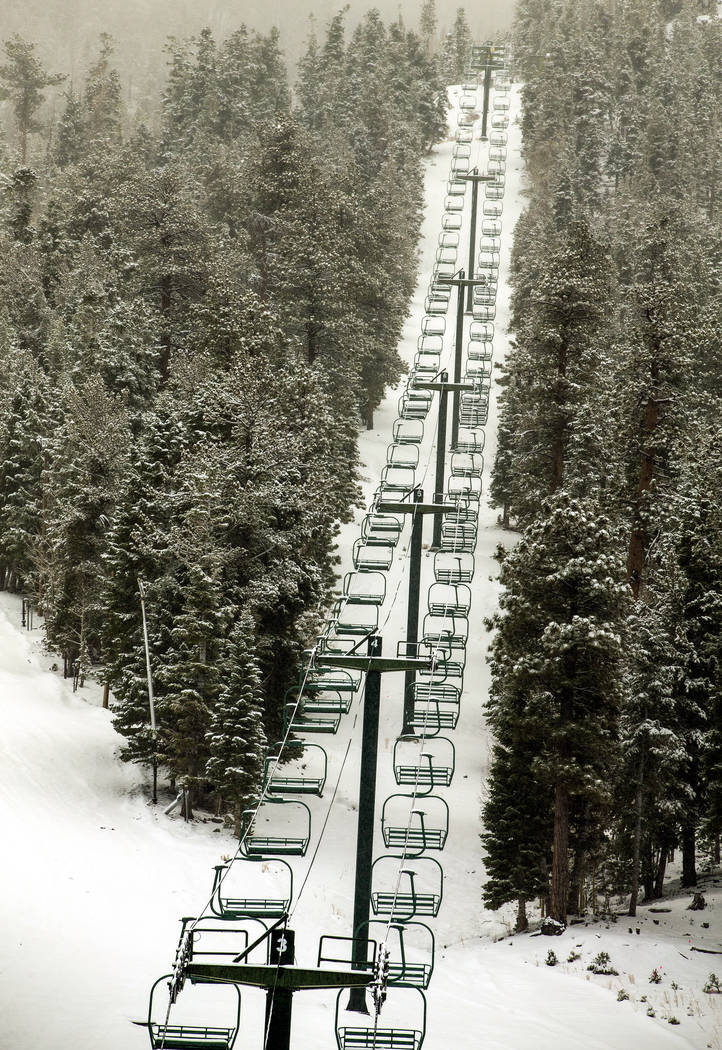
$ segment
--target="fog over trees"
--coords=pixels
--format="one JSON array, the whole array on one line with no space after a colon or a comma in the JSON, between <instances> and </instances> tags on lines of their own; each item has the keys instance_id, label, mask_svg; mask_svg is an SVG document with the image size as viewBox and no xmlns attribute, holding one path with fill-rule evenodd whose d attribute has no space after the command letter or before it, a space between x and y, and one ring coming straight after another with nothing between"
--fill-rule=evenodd
<instances>
[{"instance_id":1,"label":"fog over trees","mask_svg":"<svg viewBox=\"0 0 722 1050\"><path fill-rule=\"evenodd\" d=\"M309 30L309 18L313 16L318 32L323 32L328 21L345 6L342 0L0 0L0 10L3 40L15 32L36 43L39 55L46 67L64 71L74 80L83 78L96 53L99 34L111 34L114 44L114 61L128 94L126 101L134 108L147 100L149 83L164 78L165 63L162 51L168 37L185 38L208 26L216 37L226 37L242 23L263 33L278 26L281 46L292 68L303 53ZM474 37L499 37L510 28L515 0L488 0L483 4L469 6L465 13ZM379 0L371 5L364 0L353 0L348 5L347 24L352 30L370 6L376 7L386 21L401 15L410 28L417 28L422 0ZM437 0L438 35L451 30L460 0Z\"/></svg>"}]
</instances>

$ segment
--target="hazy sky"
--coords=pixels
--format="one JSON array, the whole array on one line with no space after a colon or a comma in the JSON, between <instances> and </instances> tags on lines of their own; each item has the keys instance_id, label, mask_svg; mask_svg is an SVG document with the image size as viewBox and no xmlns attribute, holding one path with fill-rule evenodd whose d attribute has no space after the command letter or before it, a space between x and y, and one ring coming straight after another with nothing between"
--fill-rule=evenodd
<instances>
[{"instance_id":1,"label":"hazy sky","mask_svg":"<svg viewBox=\"0 0 722 1050\"><path fill-rule=\"evenodd\" d=\"M208 24L218 37L224 37L243 22L264 32L278 24L288 59L293 64L304 49L310 13L314 14L320 33L328 20L343 6L343 0L0 0L0 40L16 32L37 43L47 67L81 76L96 53L99 32L110 32L116 43L117 63L122 72L135 68L136 75L157 63L164 64L162 45L169 36L186 37ZM458 6L463 6L473 32L478 38L493 37L506 30L511 22L515 0L435 0L440 28L452 26ZM348 23L351 28L363 13L376 6L388 22L400 12L411 28L417 26L423 0L350 0Z\"/></svg>"}]
</instances>

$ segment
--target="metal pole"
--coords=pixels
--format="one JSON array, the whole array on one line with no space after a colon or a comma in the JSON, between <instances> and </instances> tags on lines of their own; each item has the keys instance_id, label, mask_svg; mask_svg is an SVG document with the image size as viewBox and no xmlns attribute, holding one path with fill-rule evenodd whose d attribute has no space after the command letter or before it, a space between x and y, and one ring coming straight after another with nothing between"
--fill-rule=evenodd
<instances>
[{"instance_id":1,"label":"metal pole","mask_svg":"<svg viewBox=\"0 0 722 1050\"><path fill-rule=\"evenodd\" d=\"M367 924L370 916L371 874L373 859L373 848L377 758L381 681L381 671L371 669L366 673L364 697L356 859L353 925L352 970L366 969ZM351 989L347 1010L368 1014L364 987ZM370 658L380 657L382 652L382 637L375 636L368 639L368 654Z\"/></svg>"},{"instance_id":2,"label":"metal pole","mask_svg":"<svg viewBox=\"0 0 722 1050\"><path fill-rule=\"evenodd\" d=\"M293 989L275 986L268 989L266 999L265 1037L264 1046L268 1050L289 1050L290 1046L293 994ZM295 950L295 937L293 931L282 929L271 934L270 942L269 963L277 963L279 967L292 964Z\"/></svg>"},{"instance_id":3,"label":"metal pole","mask_svg":"<svg viewBox=\"0 0 722 1050\"><path fill-rule=\"evenodd\" d=\"M472 182L472 194L471 217L469 248L469 279L473 279L474 275L474 262L476 246L476 235L479 179L474 178ZM471 313L473 309L473 294L474 288L472 284L468 286L467 312ZM478 176L478 167L474 167L473 176Z\"/></svg>"},{"instance_id":4,"label":"metal pole","mask_svg":"<svg viewBox=\"0 0 722 1050\"><path fill-rule=\"evenodd\" d=\"M492 58L493 48L488 48L487 52L484 76L484 85L483 108L482 118L481 141L487 141L487 125L488 119L489 97L491 84L492 64Z\"/></svg>"},{"instance_id":5,"label":"metal pole","mask_svg":"<svg viewBox=\"0 0 722 1050\"><path fill-rule=\"evenodd\" d=\"M423 538L423 514L413 513L412 532L409 550L409 584L406 638L407 646L407 655L415 655L414 649L418 639L422 542ZM402 734L412 734L413 702L412 694L416 673L414 669L405 671ZM414 503L423 503L423 490L415 489L414 494Z\"/></svg>"},{"instance_id":6,"label":"metal pole","mask_svg":"<svg viewBox=\"0 0 722 1050\"><path fill-rule=\"evenodd\" d=\"M464 286L461 282L458 286L457 312L455 342L454 377L454 384L461 384L461 369L463 338L464 310L464 303L465 293ZM460 397L460 390L453 390L451 448L455 448L458 440ZM466 276L462 269L459 274L462 282Z\"/></svg>"},{"instance_id":7,"label":"metal pole","mask_svg":"<svg viewBox=\"0 0 722 1050\"><path fill-rule=\"evenodd\" d=\"M447 413L448 409L448 392L445 388L439 392L439 409L437 441L435 493L441 494L444 488L445 472L446 442ZM442 512L434 513L432 548L439 549L441 545L441 533L443 517ZM448 381L448 374L445 370L440 376L441 383L445 385Z\"/></svg>"},{"instance_id":8,"label":"metal pole","mask_svg":"<svg viewBox=\"0 0 722 1050\"><path fill-rule=\"evenodd\" d=\"M157 731L150 657L145 602L145 591L143 581L138 577L138 585L140 594L144 640L149 701L151 730L153 742L153 789L152 802L157 804L157 752L156 748L157 740Z\"/></svg>"}]
</instances>

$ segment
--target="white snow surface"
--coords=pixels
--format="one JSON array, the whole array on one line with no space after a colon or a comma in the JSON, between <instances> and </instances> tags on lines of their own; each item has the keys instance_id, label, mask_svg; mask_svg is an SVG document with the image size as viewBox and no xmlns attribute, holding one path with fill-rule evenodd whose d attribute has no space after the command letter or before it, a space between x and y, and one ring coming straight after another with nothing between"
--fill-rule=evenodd
<instances>
[{"instance_id":1,"label":"white snow surface","mask_svg":"<svg viewBox=\"0 0 722 1050\"><path fill-rule=\"evenodd\" d=\"M181 916L201 914L210 893L213 865L235 853L234 837L206 816L188 824L149 805L148 777L117 759L120 742L94 683L73 694L42 645L39 629L21 630L19 598L0 594L0 792L3 840L0 886L0 1050L133 1050L148 1045L147 1031L129 1022L144 1019L151 983L172 967ZM457 769L452 787L442 791L451 809L450 837L440 858L445 871L444 900L434 925L437 941L436 969L428 992L427 1050L658 1050L722 1046L722 997L701 992L709 971L722 971L722 958L691 951L692 947L720 950L721 879L710 874L703 887L709 905L704 912L688 912L689 895L676 894L656 905L672 910L656 913L642 905L638 918L578 925L556 938L511 934L513 910L490 914L479 901L483 870L479 812L490 747L481 712L489 687L484 620L497 602L495 547L512 539L498 527L496 514L482 499L464 697L456 731ZM314 966L320 934L350 935L352 909L361 718L359 698L329 746L329 779L322 799L312 799L314 837L307 857L294 862L297 895L292 918L298 962ZM436 149L426 164L426 211L417 291L400 350L411 364L437 242L453 143L451 138ZM524 203L517 88L513 88L495 347L496 360L503 358L508 312L507 276L513 227ZM312 1050L334 1046L334 992L295 996L292 1046ZM401 725L401 675L387 674L383 680L376 826L383 798L394 791L390 752ZM405 636L407 525L389 575L381 629L386 655ZM384 464L401 383L376 413L374 430L360 434L365 489L370 500ZM263 993L244 989L239 1048L263 1047ZM437 410L432 406L417 477L431 497L434 477L432 440ZM594 976L586 970L592 957L607 950L620 976ZM361 520L361 511L339 538L344 571L351 567L350 550ZM485 488L495 449L496 407L492 396L485 455ZM432 577L432 555L425 550L421 600ZM451 367L455 304L452 296L446 350ZM475 139L472 163L484 167L486 146ZM337 780L338 788L315 860L311 863ZM560 958L555 968L543 964L549 948ZM662 973L662 984L647 983L654 966ZM223 1024L214 1008L202 1023ZM415 1018L402 1012L399 1023L413 1028ZM392 991L381 1024L395 1010ZM620 988L629 993L628 1001L616 1001ZM425 547L430 543L431 522L426 522ZM384 852L379 832L375 855ZM565 962L573 948L581 958ZM180 996L203 995L201 987Z\"/></svg>"}]
</instances>

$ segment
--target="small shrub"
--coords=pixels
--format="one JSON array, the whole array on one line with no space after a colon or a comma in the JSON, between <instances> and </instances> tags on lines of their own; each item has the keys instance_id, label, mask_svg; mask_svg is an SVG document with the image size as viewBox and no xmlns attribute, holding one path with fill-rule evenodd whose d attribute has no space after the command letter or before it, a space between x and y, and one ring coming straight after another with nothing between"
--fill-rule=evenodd
<instances>
[{"instance_id":1,"label":"small shrub","mask_svg":"<svg viewBox=\"0 0 722 1050\"><path fill-rule=\"evenodd\" d=\"M648 1017L654 1017L656 1016L654 1008L650 1005L648 1005L646 1013Z\"/></svg>"},{"instance_id":2,"label":"small shrub","mask_svg":"<svg viewBox=\"0 0 722 1050\"><path fill-rule=\"evenodd\" d=\"M673 1025L679 1025L680 1021L674 1016L671 1016L667 1018L668 1022L669 1023Z\"/></svg>"},{"instance_id":3,"label":"small shrub","mask_svg":"<svg viewBox=\"0 0 722 1050\"><path fill-rule=\"evenodd\" d=\"M567 958L567 962L570 963L574 962L581 958L581 954L573 950L572 950Z\"/></svg>"},{"instance_id":4,"label":"small shrub","mask_svg":"<svg viewBox=\"0 0 722 1050\"><path fill-rule=\"evenodd\" d=\"M662 982L662 977L657 968L655 967L650 975L649 979L649 983L658 984Z\"/></svg>"},{"instance_id":5,"label":"small shrub","mask_svg":"<svg viewBox=\"0 0 722 1050\"><path fill-rule=\"evenodd\" d=\"M703 988L703 992L710 994L718 993L722 993L722 986L720 980L715 973L710 973L706 983Z\"/></svg>"},{"instance_id":6,"label":"small shrub","mask_svg":"<svg viewBox=\"0 0 722 1050\"><path fill-rule=\"evenodd\" d=\"M640 997L640 1002L645 1003L647 1002L647 997L648 996L644 995Z\"/></svg>"},{"instance_id":7,"label":"small shrub","mask_svg":"<svg viewBox=\"0 0 722 1050\"><path fill-rule=\"evenodd\" d=\"M600 975L618 975L618 972L612 966L610 957L607 952L602 951L594 958L592 962L587 968L588 971Z\"/></svg>"},{"instance_id":8,"label":"small shrub","mask_svg":"<svg viewBox=\"0 0 722 1050\"><path fill-rule=\"evenodd\" d=\"M554 966L558 964L558 959L554 951L550 949L547 954L545 960L546 966Z\"/></svg>"},{"instance_id":9,"label":"small shrub","mask_svg":"<svg viewBox=\"0 0 722 1050\"><path fill-rule=\"evenodd\" d=\"M619 1002L629 1000L629 994L623 989L619 989L617 996L617 1001Z\"/></svg>"}]
</instances>

